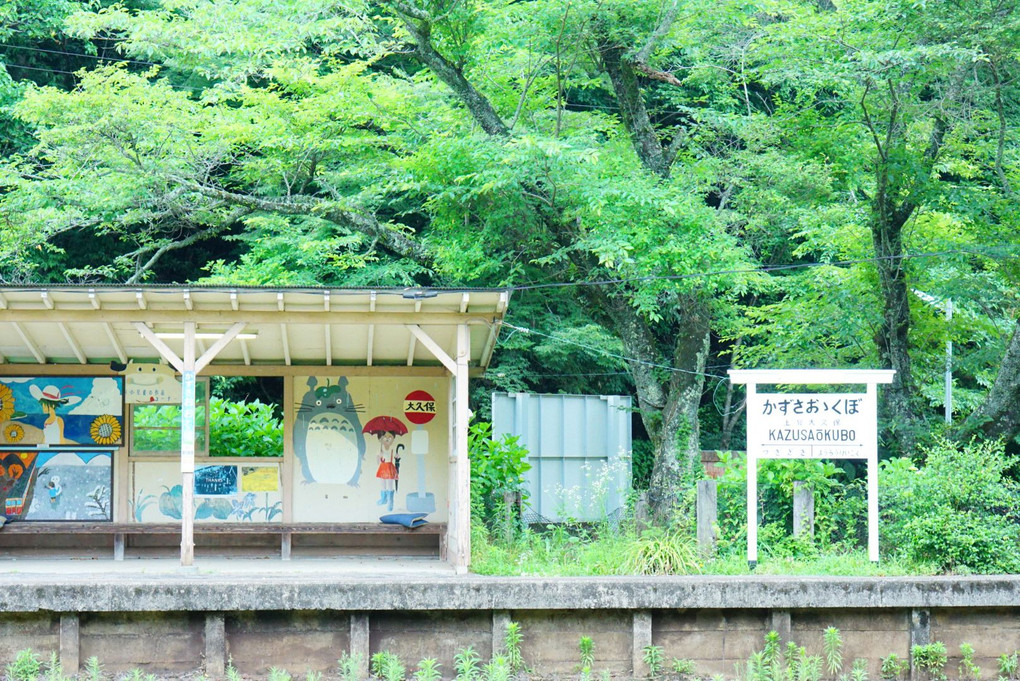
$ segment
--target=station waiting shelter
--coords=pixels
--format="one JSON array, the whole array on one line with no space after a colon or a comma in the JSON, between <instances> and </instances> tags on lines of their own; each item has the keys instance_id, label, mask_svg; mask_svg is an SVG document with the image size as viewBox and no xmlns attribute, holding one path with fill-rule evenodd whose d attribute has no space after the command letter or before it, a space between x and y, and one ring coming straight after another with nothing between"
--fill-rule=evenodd
<instances>
[{"instance_id":1,"label":"station waiting shelter","mask_svg":"<svg viewBox=\"0 0 1020 681\"><path fill-rule=\"evenodd\" d=\"M459 571L467 569L470 553L470 477L467 446L469 377L479 375L490 362L511 291L500 289L377 288L258 288L191 286L0 286L0 501L6 524L0 528L0 544L19 540L32 547L105 536L118 559L155 535L180 535L181 565L194 564L196 535L279 535L281 557L287 559L303 537L347 534L434 538L443 557ZM210 452L210 376L257 376L282 378L283 451ZM259 450L257 435L245 445Z\"/></svg>"}]
</instances>

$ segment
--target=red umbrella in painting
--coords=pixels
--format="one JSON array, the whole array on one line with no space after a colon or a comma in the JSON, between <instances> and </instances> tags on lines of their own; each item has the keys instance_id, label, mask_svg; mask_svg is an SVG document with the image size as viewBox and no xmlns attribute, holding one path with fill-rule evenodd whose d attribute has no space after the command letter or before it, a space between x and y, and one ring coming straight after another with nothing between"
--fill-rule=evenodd
<instances>
[{"instance_id":1,"label":"red umbrella in painting","mask_svg":"<svg viewBox=\"0 0 1020 681\"><path fill-rule=\"evenodd\" d=\"M382 433L390 432L396 435L406 435L408 431L407 427L398 418L383 415L375 417L368 421L363 428L363 433L375 435Z\"/></svg>"},{"instance_id":2,"label":"red umbrella in painting","mask_svg":"<svg viewBox=\"0 0 1020 681\"><path fill-rule=\"evenodd\" d=\"M406 435L408 430L404 423L395 417L383 415L375 417L368 421L363 428L363 433L377 435L382 443L382 439L385 434L390 433L394 436ZM398 485L400 461L400 452L404 445L397 445L395 450L390 452L391 460L387 462L382 462L376 477L392 479L393 483L393 491L383 493L384 499L389 493L390 511L392 508L393 492L398 489ZM384 460L385 453L381 447L380 456ZM381 444L382 447L388 447L390 444Z\"/></svg>"}]
</instances>

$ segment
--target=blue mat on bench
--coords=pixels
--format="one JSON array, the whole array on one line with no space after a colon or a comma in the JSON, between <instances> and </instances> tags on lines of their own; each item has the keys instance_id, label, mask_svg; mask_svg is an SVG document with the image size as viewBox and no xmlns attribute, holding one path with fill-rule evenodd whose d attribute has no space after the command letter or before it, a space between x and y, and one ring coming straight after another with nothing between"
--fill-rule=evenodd
<instances>
[{"instance_id":1,"label":"blue mat on bench","mask_svg":"<svg viewBox=\"0 0 1020 681\"><path fill-rule=\"evenodd\" d=\"M428 523L425 519L426 513L396 513L385 515L380 517L380 522L388 524L398 524L413 529Z\"/></svg>"}]
</instances>

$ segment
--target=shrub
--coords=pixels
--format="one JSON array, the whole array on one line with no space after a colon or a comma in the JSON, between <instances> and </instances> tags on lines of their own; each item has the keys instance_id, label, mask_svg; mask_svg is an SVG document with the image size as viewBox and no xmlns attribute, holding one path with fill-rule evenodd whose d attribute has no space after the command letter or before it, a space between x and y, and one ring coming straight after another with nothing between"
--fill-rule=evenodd
<instances>
[{"instance_id":1,"label":"shrub","mask_svg":"<svg viewBox=\"0 0 1020 681\"><path fill-rule=\"evenodd\" d=\"M697 547L692 538L684 534L653 528L642 532L641 536L632 543L629 553L627 564L628 572L632 574L663 575L687 574L700 572L701 566Z\"/></svg>"},{"instance_id":2,"label":"shrub","mask_svg":"<svg viewBox=\"0 0 1020 681\"><path fill-rule=\"evenodd\" d=\"M911 656L915 666L924 672L931 681L945 681L944 668L948 659L946 647L941 641L925 645L916 645L911 648Z\"/></svg>"},{"instance_id":3,"label":"shrub","mask_svg":"<svg viewBox=\"0 0 1020 681\"><path fill-rule=\"evenodd\" d=\"M882 464L880 482L885 546L896 547L916 563L930 563L945 571L992 573L1014 573L1020 571L1020 538L1017 531L1017 506L1020 496L1017 483L1004 475L1016 462L1006 455L1001 442L973 442L962 445L940 439L927 452L927 463L918 471L906 460L891 460Z\"/></svg>"},{"instance_id":4,"label":"shrub","mask_svg":"<svg viewBox=\"0 0 1020 681\"><path fill-rule=\"evenodd\" d=\"M506 435L499 441L492 440L492 425L484 421L470 425L468 446L471 465L471 485L472 515L490 528L494 528L522 520L514 517L513 509L506 508L503 493L521 493L523 502L527 499L524 474L532 467L525 459L528 453L518 442L518 437Z\"/></svg>"}]
</instances>

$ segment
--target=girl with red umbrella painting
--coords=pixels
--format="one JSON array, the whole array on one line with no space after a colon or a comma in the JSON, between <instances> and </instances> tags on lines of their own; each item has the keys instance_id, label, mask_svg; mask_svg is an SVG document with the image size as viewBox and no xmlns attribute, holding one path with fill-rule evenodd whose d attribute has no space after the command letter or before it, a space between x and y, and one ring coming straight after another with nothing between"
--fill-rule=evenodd
<instances>
[{"instance_id":1,"label":"girl with red umbrella painting","mask_svg":"<svg viewBox=\"0 0 1020 681\"><path fill-rule=\"evenodd\" d=\"M380 498L376 505L387 505L389 511L393 511L394 503L394 497L398 482L399 472L400 452L405 446L401 444L394 446L395 438L409 433L406 427L399 419L389 416L378 416L371 419L363 428L363 433L373 434L377 436L380 442L379 463L376 475L382 482L382 488Z\"/></svg>"}]
</instances>

